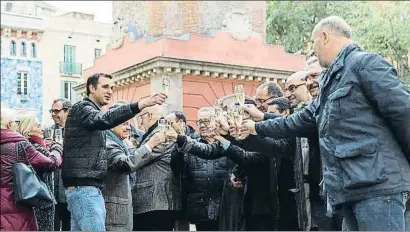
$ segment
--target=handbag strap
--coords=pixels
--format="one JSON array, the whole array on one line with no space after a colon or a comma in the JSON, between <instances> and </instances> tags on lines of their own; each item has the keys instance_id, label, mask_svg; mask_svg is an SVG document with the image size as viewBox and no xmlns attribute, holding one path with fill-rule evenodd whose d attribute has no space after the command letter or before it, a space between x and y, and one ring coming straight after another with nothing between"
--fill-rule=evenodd
<instances>
[{"instance_id":1,"label":"handbag strap","mask_svg":"<svg viewBox=\"0 0 410 232\"><path fill-rule=\"evenodd\" d=\"M24 162L26 158L29 167L34 170L26 154L23 144L23 142L17 142L16 145L16 163L20 162ZM21 151L23 154L23 155L21 158L20 153Z\"/></svg>"},{"instance_id":2,"label":"handbag strap","mask_svg":"<svg viewBox=\"0 0 410 232\"><path fill-rule=\"evenodd\" d=\"M14 162L21 162L25 160L20 159L23 157L20 157L21 142L17 142L16 145L16 161Z\"/></svg>"}]
</instances>

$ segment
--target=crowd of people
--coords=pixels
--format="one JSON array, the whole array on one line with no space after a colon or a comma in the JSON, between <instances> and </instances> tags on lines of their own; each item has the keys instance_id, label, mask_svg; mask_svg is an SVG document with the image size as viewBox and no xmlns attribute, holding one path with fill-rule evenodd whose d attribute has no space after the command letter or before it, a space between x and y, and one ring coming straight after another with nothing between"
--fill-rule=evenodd
<instances>
[{"instance_id":1,"label":"crowd of people","mask_svg":"<svg viewBox=\"0 0 410 232\"><path fill-rule=\"evenodd\" d=\"M132 103L117 101L104 111L102 107L109 105L113 91L113 78L109 74L97 73L87 79L87 98L72 105L67 99L55 99L50 112L55 124L42 130L36 115L1 109L1 177L1 230L89 231L158 231L189 230L189 224L196 224L196 231L275 231L329 231L368 230L401 231L410 230L410 90L397 79L397 71L380 55L366 52L353 41L351 28L342 18L332 16L321 20L312 32L313 51L315 55L308 58L306 70L299 71L286 78L285 91L275 82L265 82L258 87L254 96L247 96L225 109L217 105L200 108L197 114L198 133L189 125L183 112L175 111L166 115L162 105L167 98L166 94L156 94ZM37 207L15 204L12 165L19 160L31 165L53 194L56 202ZM56 130L62 130L63 139L59 138ZM231 116L234 111L239 115Z\"/></svg>"}]
</instances>

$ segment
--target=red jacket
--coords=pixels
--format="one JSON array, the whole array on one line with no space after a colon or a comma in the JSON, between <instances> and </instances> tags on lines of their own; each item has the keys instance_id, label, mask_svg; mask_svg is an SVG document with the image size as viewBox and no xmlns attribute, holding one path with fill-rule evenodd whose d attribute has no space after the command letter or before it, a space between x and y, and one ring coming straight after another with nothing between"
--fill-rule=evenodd
<instances>
[{"instance_id":1,"label":"red jacket","mask_svg":"<svg viewBox=\"0 0 410 232\"><path fill-rule=\"evenodd\" d=\"M25 151L26 155L25 162L27 165L29 160L34 169L40 171L49 172L57 170L62 162L61 154L57 151L53 151L51 152L53 156L47 157L39 152L20 134L14 131L6 130L1 129L0 136L1 155L0 156L0 206L0 229L3 231L34 231L38 229L33 210L34 209L23 206L16 205L14 199L14 195L12 169L12 165L16 160L16 145L18 141L24 143Z\"/></svg>"}]
</instances>

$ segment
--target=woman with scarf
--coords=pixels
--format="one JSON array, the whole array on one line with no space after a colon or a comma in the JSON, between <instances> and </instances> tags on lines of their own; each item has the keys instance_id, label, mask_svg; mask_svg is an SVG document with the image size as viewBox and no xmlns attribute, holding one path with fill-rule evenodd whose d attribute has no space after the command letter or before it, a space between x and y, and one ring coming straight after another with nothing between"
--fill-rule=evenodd
<instances>
[{"instance_id":1,"label":"woman with scarf","mask_svg":"<svg viewBox=\"0 0 410 232\"><path fill-rule=\"evenodd\" d=\"M129 121L127 121L110 130L106 131L106 148L108 160L108 171L105 186L102 192L105 200L106 209L107 213L106 218L106 227L107 231L132 231L133 227L133 214L131 188L132 183L130 183L130 174L134 172L140 167L142 166L142 158L150 153L153 148L165 141L165 135L158 133L151 138L145 145L138 148L133 147L129 139L131 130ZM116 103L109 108L114 108L120 106L122 103Z\"/></svg>"},{"instance_id":2,"label":"woman with scarf","mask_svg":"<svg viewBox=\"0 0 410 232\"><path fill-rule=\"evenodd\" d=\"M29 140L29 141L37 151L46 156L50 158L50 153L44 140L43 139L43 133L40 122L37 119L35 114L31 113L21 113L20 116L20 124L18 128L18 132L22 135ZM43 206L39 208L34 208L35 213L40 232L41 231L54 231L54 226L55 206L52 202L51 204ZM43 173L38 173L40 178L46 184L50 191L53 196L54 194L54 187L53 172L41 172Z\"/></svg>"},{"instance_id":3,"label":"woman with scarf","mask_svg":"<svg viewBox=\"0 0 410 232\"><path fill-rule=\"evenodd\" d=\"M1 147L0 164L0 205L0 229L7 231L37 231L38 227L34 213L33 208L21 205L16 205L14 198L14 185L12 169L13 162L23 162L32 166L37 172L52 172L58 169L61 164L62 160L61 156L62 152L62 147L58 144L52 144L49 152L45 155L35 149L26 138L17 132L19 121L15 112L10 109L5 109L1 108L1 128L0 143ZM44 144L41 133L36 133L42 130L33 129L30 138L36 140L39 135L39 143ZM17 152L17 147L21 148Z\"/></svg>"}]
</instances>

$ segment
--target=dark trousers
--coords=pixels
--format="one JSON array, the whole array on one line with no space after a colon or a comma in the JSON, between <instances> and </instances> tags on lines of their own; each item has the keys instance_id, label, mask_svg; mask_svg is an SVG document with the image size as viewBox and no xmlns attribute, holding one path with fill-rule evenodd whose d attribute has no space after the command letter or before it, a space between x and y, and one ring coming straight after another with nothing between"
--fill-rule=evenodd
<instances>
[{"instance_id":1,"label":"dark trousers","mask_svg":"<svg viewBox=\"0 0 410 232\"><path fill-rule=\"evenodd\" d=\"M219 224L218 220L206 220L208 221L198 222L192 222L194 223L196 227L196 231L218 231L218 228Z\"/></svg>"},{"instance_id":2,"label":"dark trousers","mask_svg":"<svg viewBox=\"0 0 410 232\"><path fill-rule=\"evenodd\" d=\"M278 230L281 231L298 231L299 229L298 214L297 210L296 201L293 193L289 191L287 192L278 194L279 196L279 207L280 205L278 224Z\"/></svg>"},{"instance_id":3,"label":"dark trousers","mask_svg":"<svg viewBox=\"0 0 410 232\"><path fill-rule=\"evenodd\" d=\"M134 214L133 219L133 231L173 231L174 227L175 220L177 212L175 211L152 211L147 213L139 214Z\"/></svg>"},{"instance_id":4,"label":"dark trousers","mask_svg":"<svg viewBox=\"0 0 410 232\"><path fill-rule=\"evenodd\" d=\"M272 215L253 215L251 216L247 216L245 221L245 225L246 231L271 231L276 230L276 226L273 219L275 217Z\"/></svg>"},{"instance_id":5,"label":"dark trousers","mask_svg":"<svg viewBox=\"0 0 410 232\"><path fill-rule=\"evenodd\" d=\"M55 232L56 231L60 231L60 227L61 229L61 231L70 231L71 227L70 213L67 208L67 203L57 203L55 207L54 227Z\"/></svg>"},{"instance_id":6,"label":"dark trousers","mask_svg":"<svg viewBox=\"0 0 410 232\"><path fill-rule=\"evenodd\" d=\"M341 231L342 227L342 216L340 212L339 212L332 217L327 217L326 214L325 202L321 200L315 200L311 201L311 208L313 219L315 222L317 226L316 230L321 231ZM312 231L315 230L313 227Z\"/></svg>"},{"instance_id":7,"label":"dark trousers","mask_svg":"<svg viewBox=\"0 0 410 232\"><path fill-rule=\"evenodd\" d=\"M179 220L175 222L175 228L174 226L175 231L189 231L190 227L190 225L188 221L189 220Z\"/></svg>"}]
</instances>

